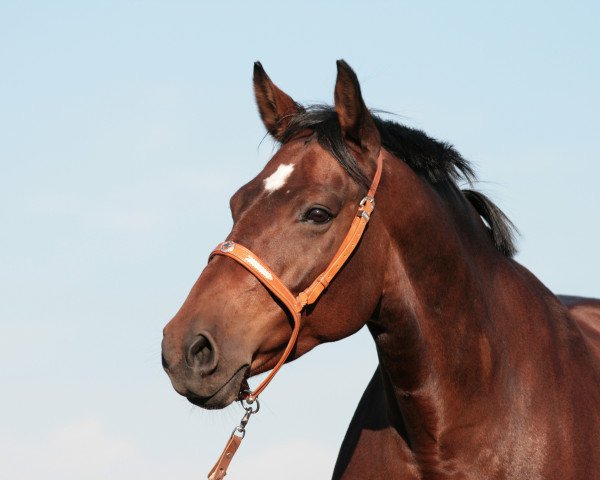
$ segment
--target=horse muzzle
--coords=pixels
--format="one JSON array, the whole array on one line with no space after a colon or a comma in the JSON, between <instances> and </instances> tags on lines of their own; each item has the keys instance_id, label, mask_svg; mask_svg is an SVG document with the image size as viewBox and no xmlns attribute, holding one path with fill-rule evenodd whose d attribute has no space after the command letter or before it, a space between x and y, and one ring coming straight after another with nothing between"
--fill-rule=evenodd
<instances>
[{"instance_id":1,"label":"horse muzzle","mask_svg":"<svg viewBox=\"0 0 600 480\"><path fill-rule=\"evenodd\" d=\"M239 399L240 392L247 388L246 378L249 372L249 363L242 361L227 361L221 358L217 344L211 334L206 331L202 331L183 342L183 348L175 348L166 331L162 344L162 365L168 375L175 390L195 405L208 409L216 409L223 408Z\"/></svg>"}]
</instances>

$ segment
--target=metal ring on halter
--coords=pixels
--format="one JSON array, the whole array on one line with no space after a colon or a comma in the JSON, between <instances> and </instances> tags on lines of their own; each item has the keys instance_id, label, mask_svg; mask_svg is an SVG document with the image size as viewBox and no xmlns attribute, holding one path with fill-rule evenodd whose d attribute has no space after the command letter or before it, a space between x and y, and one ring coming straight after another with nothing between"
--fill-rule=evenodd
<instances>
[{"instance_id":1,"label":"metal ring on halter","mask_svg":"<svg viewBox=\"0 0 600 480\"><path fill-rule=\"evenodd\" d=\"M244 399L240 400L242 407L243 408L248 412L252 414L253 414L257 413L260 409L260 404L258 400L258 398L254 398L249 401L248 399Z\"/></svg>"},{"instance_id":2,"label":"metal ring on halter","mask_svg":"<svg viewBox=\"0 0 600 480\"><path fill-rule=\"evenodd\" d=\"M258 412L260 408L260 403L259 405L258 398L252 397L252 391L248 389L241 391L239 395L239 400L241 405L246 411L250 411L253 414ZM255 404L256 402L256 408L252 409L251 405ZM245 393L249 396L244 397Z\"/></svg>"}]
</instances>

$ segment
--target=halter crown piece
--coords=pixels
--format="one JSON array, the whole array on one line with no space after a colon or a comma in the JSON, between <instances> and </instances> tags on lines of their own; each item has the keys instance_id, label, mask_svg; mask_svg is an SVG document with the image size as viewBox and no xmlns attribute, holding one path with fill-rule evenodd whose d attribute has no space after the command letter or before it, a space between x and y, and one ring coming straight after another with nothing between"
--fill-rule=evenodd
<instances>
[{"instance_id":1,"label":"halter crown piece","mask_svg":"<svg viewBox=\"0 0 600 480\"><path fill-rule=\"evenodd\" d=\"M366 196L360 201L357 213L343 241L326 269L314 280L310 286L295 296L269 267L257 256L244 246L229 240L218 245L210 255L209 260L216 255L229 257L238 262L252 274L285 305L292 317L294 325L289 341L278 362L267 376L254 391L241 393L242 405L246 412L240 423L234 430L221 455L208 475L208 480L220 480L225 477L227 469L245 434L245 427L251 415L259 410L258 397L288 358L296 342L301 324L301 314L304 308L317 300L357 247L375 207L375 196L382 173L382 150L378 154L376 171Z\"/></svg>"}]
</instances>

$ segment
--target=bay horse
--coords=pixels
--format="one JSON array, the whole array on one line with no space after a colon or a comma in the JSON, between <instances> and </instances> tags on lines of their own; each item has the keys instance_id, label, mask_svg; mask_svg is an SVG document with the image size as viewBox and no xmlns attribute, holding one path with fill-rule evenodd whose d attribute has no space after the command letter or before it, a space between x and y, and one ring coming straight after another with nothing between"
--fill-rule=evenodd
<instances>
[{"instance_id":1,"label":"bay horse","mask_svg":"<svg viewBox=\"0 0 600 480\"><path fill-rule=\"evenodd\" d=\"M281 146L260 174L234 194L230 202L234 224L225 242L217 248L177 314L164 329L161 360L175 390L197 406L210 409L222 408L241 398L251 405L267 383L248 393L247 379L301 356L321 343L341 340L367 325L376 345L380 365L363 396L343 442L333 475L337 479L600 479L600 300L556 296L514 258L513 225L493 202L475 189L460 190L458 182L475 180L471 165L450 145L433 139L424 133L378 117L366 108L356 74L343 60L337 62L334 106L302 106L277 87L257 61L254 67L254 88L258 109L267 131ZM235 432L223 455L229 457L236 441Z\"/></svg>"}]
</instances>

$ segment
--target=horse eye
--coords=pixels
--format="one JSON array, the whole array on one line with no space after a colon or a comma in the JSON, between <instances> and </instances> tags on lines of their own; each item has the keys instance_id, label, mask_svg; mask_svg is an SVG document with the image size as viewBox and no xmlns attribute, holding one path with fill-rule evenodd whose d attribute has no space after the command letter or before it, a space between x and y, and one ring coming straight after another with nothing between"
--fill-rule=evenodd
<instances>
[{"instance_id":1,"label":"horse eye","mask_svg":"<svg viewBox=\"0 0 600 480\"><path fill-rule=\"evenodd\" d=\"M318 224L324 224L328 222L332 219L332 215L329 211L324 208L320 207L314 207L307 211L304 217L304 220L312 222Z\"/></svg>"}]
</instances>

